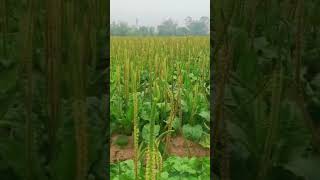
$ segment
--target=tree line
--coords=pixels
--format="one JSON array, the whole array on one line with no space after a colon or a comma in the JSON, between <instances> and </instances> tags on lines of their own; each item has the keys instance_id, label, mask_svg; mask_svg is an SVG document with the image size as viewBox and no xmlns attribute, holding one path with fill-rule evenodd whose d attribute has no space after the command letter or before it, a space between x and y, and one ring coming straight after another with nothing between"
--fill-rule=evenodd
<instances>
[{"instance_id":1,"label":"tree line","mask_svg":"<svg viewBox=\"0 0 320 180\"><path fill-rule=\"evenodd\" d=\"M111 35L118 36L173 36L196 35L208 35L209 33L209 18L205 16L203 16L198 19L193 18L189 16L189 17L185 18L184 26L179 26L177 22L170 18L164 21L159 25L157 27L151 26L137 26L139 25L130 26L127 22L123 21L113 21L110 26L110 31Z\"/></svg>"}]
</instances>

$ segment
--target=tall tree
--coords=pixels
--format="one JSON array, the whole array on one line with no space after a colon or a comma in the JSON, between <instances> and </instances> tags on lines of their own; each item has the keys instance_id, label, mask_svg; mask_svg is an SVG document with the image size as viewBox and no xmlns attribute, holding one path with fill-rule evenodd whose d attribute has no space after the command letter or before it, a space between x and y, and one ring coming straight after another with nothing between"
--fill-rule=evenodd
<instances>
[{"instance_id":1,"label":"tall tree","mask_svg":"<svg viewBox=\"0 0 320 180\"><path fill-rule=\"evenodd\" d=\"M191 34L198 35L207 35L209 31L209 18L204 16L203 16L198 20L192 19L191 17L187 17L185 20L185 22L186 26Z\"/></svg>"},{"instance_id":2,"label":"tall tree","mask_svg":"<svg viewBox=\"0 0 320 180\"><path fill-rule=\"evenodd\" d=\"M178 25L178 24L171 19L168 19L164 21L157 27L158 29L158 34L161 35L176 35L176 29Z\"/></svg>"}]
</instances>

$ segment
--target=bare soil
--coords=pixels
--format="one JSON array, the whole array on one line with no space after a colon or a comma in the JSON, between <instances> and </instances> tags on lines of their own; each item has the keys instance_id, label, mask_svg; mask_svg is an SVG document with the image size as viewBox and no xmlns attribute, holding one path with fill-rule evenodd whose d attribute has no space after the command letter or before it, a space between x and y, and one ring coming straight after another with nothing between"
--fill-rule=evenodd
<instances>
[{"instance_id":1,"label":"bare soil","mask_svg":"<svg viewBox=\"0 0 320 180\"><path fill-rule=\"evenodd\" d=\"M174 137L171 137L171 142L167 148L168 148L168 153L171 155L183 157L199 157L210 156L210 149L204 148L200 145L191 141L187 140L182 136L178 136ZM133 140L132 136L128 136L128 144L122 148L115 144L115 141L119 135L113 135L111 138L110 160L111 163L122 161L129 159L133 159L134 154L133 145Z\"/></svg>"}]
</instances>

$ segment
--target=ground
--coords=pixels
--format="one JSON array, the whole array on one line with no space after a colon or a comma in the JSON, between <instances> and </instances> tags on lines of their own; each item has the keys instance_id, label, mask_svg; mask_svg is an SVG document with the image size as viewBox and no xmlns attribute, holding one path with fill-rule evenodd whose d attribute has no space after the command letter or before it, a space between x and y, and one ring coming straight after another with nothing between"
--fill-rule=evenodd
<instances>
[{"instance_id":1,"label":"ground","mask_svg":"<svg viewBox=\"0 0 320 180\"><path fill-rule=\"evenodd\" d=\"M171 143L170 143L168 148L169 152L167 152L171 155L185 157L185 156L194 157L199 157L210 156L210 149L204 148L198 144L185 139L183 136L177 136L171 138ZM133 159L134 154L133 147L133 139L130 135L128 142L128 144L124 147L120 148L119 146L114 143L118 135L113 135L111 139L110 158L110 162L112 163L129 159Z\"/></svg>"}]
</instances>

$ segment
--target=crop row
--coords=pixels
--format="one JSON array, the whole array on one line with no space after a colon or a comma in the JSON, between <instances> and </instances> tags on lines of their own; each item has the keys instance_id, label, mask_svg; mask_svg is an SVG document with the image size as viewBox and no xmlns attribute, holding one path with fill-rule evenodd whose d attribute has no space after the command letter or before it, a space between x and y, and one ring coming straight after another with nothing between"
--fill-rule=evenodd
<instances>
[{"instance_id":1,"label":"crop row","mask_svg":"<svg viewBox=\"0 0 320 180\"><path fill-rule=\"evenodd\" d=\"M162 166L162 155L170 141L171 135L183 135L185 138L199 143L206 147L209 147L209 123L210 119L209 106L209 93L210 89L209 76L209 53L209 37L155 37L149 38L119 37L112 37L111 40L111 108L111 130L112 134L117 134L132 135L134 140L134 152L135 174L138 178L139 161L145 161L145 179L155 179Z\"/></svg>"}]
</instances>

